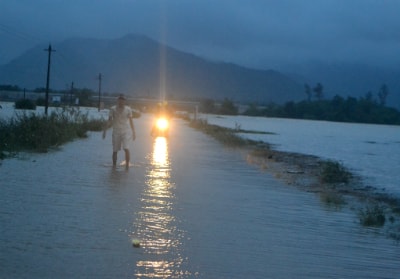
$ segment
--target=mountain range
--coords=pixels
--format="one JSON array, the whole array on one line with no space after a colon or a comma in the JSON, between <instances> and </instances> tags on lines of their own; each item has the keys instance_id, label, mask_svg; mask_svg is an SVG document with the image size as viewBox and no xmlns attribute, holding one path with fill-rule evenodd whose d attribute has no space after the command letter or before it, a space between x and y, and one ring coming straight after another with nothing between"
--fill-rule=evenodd
<instances>
[{"instance_id":1,"label":"mountain range","mask_svg":"<svg viewBox=\"0 0 400 279\"><path fill-rule=\"evenodd\" d=\"M306 83L313 87L319 82L323 85L326 98L335 95L360 97L370 92L376 95L381 85L386 84L389 89L388 104L400 108L400 70L386 70L363 65L345 64L329 65L318 63L290 67L280 71L253 69L230 63L209 60L162 44L143 35L131 34L115 39L72 38L52 45L50 79L50 89L70 89L72 81L77 88L87 88L97 91L100 85L102 92L115 93L122 93L132 97L145 97L156 98L163 94L169 99L186 99L197 100L207 98L217 100L230 99L237 102L279 103L306 99L304 84ZM30 89L45 87L48 58L47 45L40 45L32 48L4 65L0 65L0 84L8 84ZM98 79L101 73L101 85Z\"/></svg>"},{"instance_id":2,"label":"mountain range","mask_svg":"<svg viewBox=\"0 0 400 279\"><path fill-rule=\"evenodd\" d=\"M299 100L303 98L304 90L302 84L283 74L273 70L257 70L243 67L234 64L211 61L178 50L159 43L147 37L139 35L128 35L121 38L112 40L100 39L72 38L52 46L50 70L50 88L59 89L67 89L73 81L75 87L92 89L97 91L99 84L99 74L101 73L101 87L103 92L114 93L123 93L129 96L138 97L157 97L165 94L168 99L197 99L210 98L216 100L221 100L225 98L240 102L281 103L290 100ZM10 84L28 88L45 87L48 58L47 46L38 46L29 50L9 63L0 68L0 84Z\"/></svg>"}]
</instances>

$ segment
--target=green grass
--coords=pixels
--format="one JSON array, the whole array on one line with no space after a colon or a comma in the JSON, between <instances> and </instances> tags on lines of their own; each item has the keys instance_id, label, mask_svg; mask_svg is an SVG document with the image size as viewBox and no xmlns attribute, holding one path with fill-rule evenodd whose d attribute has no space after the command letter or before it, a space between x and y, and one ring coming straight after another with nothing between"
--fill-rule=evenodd
<instances>
[{"instance_id":1,"label":"green grass","mask_svg":"<svg viewBox=\"0 0 400 279\"><path fill-rule=\"evenodd\" d=\"M88 118L88 114L82 114L79 110L73 109L65 109L59 112L53 112L48 116L25 112L7 120L0 120L0 158L4 159L9 154L14 154L20 151L47 152L49 148L58 146L77 138L81 138L86 137L88 131L98 131L102 130L104 124L104 120L92 120Z\"/></svg>"}]
</instances>

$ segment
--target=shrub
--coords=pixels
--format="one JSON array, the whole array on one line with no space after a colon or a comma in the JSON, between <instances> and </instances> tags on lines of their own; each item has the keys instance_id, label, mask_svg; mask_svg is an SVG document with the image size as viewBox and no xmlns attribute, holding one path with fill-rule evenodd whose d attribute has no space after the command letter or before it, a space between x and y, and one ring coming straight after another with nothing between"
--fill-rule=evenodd
<instances>
[{"instance_id":1,"label":"shrub","mask_svg":"<svg viewBox=\"0 0 400 279\"><path fill-rule=\"evenodd\" d=\"M213 137L219 141L227 145L236 147L238 146L242 146L247 145L248 141L236 135L234 130L228 128L220 127L216 125L214 125L208 124L206 120L193 120L195 121L191 121L190 125L194 128L200 130Z\"/></svg>"},{"instance_id":2,"label":"shrub","mask_svg":"<svg viewBox=\"0 0 400 279\"><path fill-rule=\"evenodd\" d=\"M46 102L44 98L39 98L36 100L36 104L39 106L45 106Z\"/></svg>"},{"instance_id":3,"label":"shrub","mask_svg":"<svg viewBox=\"0 0 400 279\"><path fill-rule=\"evenodd\" d=\"M50 147L57 146L72 140L77 137L86 137L86 131L100 131L104 125L104 120L89 120L87 113L83 114L78 110L73 109L67 110L65 109L58 112L53 112L48 116L43 115L39 116L33 113L29 114L26 113L20 114L6 121L0 121L0 152L4 158L4 151L9 152L13 152L25 150L44 152Z\"/></svg>"},{"instance_id":4,"label":"shrub","mask_svg":"<svg viewBox=\"0 0 400 279\"><path fill-rule=\"evenodd\" d=\"M18 109L23 109L36 110L36 105L34 101L27 99L20 99L15 102L15 108Z\"/></svg>"},{"instance_id":5,"label":"shrub","mask_svg":"<svg viewBox=\"0 0 400 279\"><path fill-rule=\"evenodd\" d=\"M364 209L365 210L360 210L359 215L360 223L364 226L382 227L385 223L386 219L385 215L384 210L383 208L377 205L373 206L369 206Z\"/></svg>"},{"instance_id":6,"label":"shrub","mask_svg":"<svg viewBox=\"0 0 400 279\"><path fill-rule=\"evenodd\" d=\"M327 192L322 192L320 196L321 200L322 201L326 204L330 206L340 207L346 203L344 197L341 195L335 192L331 191L325 191Z\"/></svg>"},{"instance_id":7,"label":"shrub","mask_svg":"<svg viewBox=\"0 0 400 279\"><path fill-rule=\"evenodd\" d=\"M351 173L344 168L340 163L331 161L327 161L322 163L322 166L320 178L322 182L329 183L348 183L351 177Z\"/></svg>"}]
</instances>

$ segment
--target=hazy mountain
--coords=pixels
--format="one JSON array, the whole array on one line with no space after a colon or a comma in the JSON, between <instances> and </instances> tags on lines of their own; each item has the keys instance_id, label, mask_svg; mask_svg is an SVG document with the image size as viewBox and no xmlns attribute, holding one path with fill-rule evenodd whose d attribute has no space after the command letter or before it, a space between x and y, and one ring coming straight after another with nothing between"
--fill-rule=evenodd
<instances>
[{"instance_id":1,"label":"hazy mountain","mask_svg":"<svg viewBox=\"0 0 400 279\"><path fill-rule=\"evenodd\" d=\"M98 86L98 74L102 73L102 91L112 93L118 92L137 97L159 96L161 91L165 90L169 98L208 98L217 99L229 98L235 101L268 103L273 102L280 103L292 100L299 100L304 99L304 86L285 75L273 70L255 70L232 64L209 61L194 55L177 50L140 35L129 35L119 39L109 40L75 38L66 40L52 46L55 51L51 55L51 64L50 87L56 89L65 89L70 87L72 81L77 88L84 87L97 90ZM48 46L44 45L33 48L4 66L0 67L0 84L10 84L31 89L46 86L47 60L48 52L44 51Z\"/></svg>"},{"instance_id":2,"label":"hazy mountain","mask_svg":"<svg viewBox=\"0 0 400 279\"><path fill-rule=\"evenodd\" d=\"M177 99L186 98L194 99L209 98L220 100L226 98L244 102L281 103L291 100L296 101L305 99L304 83L314 87L318 82L323 85L325 97L330 98L335 95L361 97L370 91L375 97L381 86L385 83L389 90L387 105L400 108L400 69L381 68L358 64L333 64L311 63L282 68L281 72L270 70L255 70L233 64L211 61L161 44L144 36L136 35L128 35L119 39L109 40L78 38L69 39L52 46L55 51L51 55L51 72L50 87L56 89L65 89L70 87L72 81L77 88L89 88L97 91L99 84L97 75L102 74L102 92L119 93L140 97L158 97L161 91L165 91L168 97ZM44 51L49 45L41 45L31 49L7 64L0 67L0 84L9 84L32 89L45 86L46 82L47 62L48 52Z\"/></svg>"}]
</instances>

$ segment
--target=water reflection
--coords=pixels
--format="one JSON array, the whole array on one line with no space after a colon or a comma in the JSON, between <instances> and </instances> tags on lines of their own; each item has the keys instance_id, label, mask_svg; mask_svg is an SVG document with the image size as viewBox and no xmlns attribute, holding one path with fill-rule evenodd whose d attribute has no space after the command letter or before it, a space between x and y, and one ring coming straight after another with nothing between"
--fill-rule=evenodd
<instances>
[{"instance_id":1,"label":"water reflection","mask_svg":"<svg viewBox=\"0 0 400 279\"><path fill-rule=\"evenodd\" d=\"M137 261L136 266L135 275L138 278L182 278L189 274L181 269L183 260L181 253L183 232L178 229L176 225L178 222L173 213L174 198L173 191L175 186L171 179L170 173L171 169L168 150L168 143L165 137L157 137L154 142L152 152L149 157L150 163L150 167L146 175L146 186L142 195L141 204L142 202L141 210L138 214L138 219L135 225L135 230L134 234L141 240L141 248L144 252L141 260Z\"/></svg>"}]
</instances>

